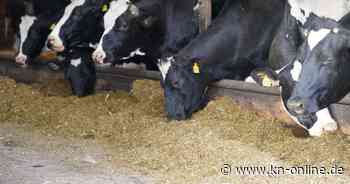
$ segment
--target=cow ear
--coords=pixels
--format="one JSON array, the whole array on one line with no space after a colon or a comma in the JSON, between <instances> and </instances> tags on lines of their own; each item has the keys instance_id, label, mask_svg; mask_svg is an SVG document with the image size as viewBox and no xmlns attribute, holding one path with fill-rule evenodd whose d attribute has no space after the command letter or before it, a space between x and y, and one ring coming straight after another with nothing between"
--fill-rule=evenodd
<instances>
[{"instance_id":1,"label":"cow ear","mask_svg":"<svg viewBox=\"0 0 350 184\"><path fill-rule=\"evenodd\" d=\"M255 82L261 86L266 87L276 87L280 86L277 73L271 69L267 68L259 68L252 71L249 79L251 79ZM245 80L248 82L252 82L253 81L249 81Z\"/></svg>"}]
</instances>

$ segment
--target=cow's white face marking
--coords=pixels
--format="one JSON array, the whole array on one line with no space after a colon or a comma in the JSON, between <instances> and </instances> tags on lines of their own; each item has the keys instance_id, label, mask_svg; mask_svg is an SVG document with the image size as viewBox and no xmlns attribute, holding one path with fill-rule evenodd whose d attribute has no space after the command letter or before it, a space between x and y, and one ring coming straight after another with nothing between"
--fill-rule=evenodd
<instances>
[{"instance_id":1,"label":"cow's white face marking","mask_svg":"<svg viewBox=\"0 0 350 184\"><path fill-rule=\"evenodd\" d=\"M303 24L307 21L307 19L309 16L311 12L311 8L306 6L302 6L302 4L297 0L288 0L289 4L291 7L290 14Z\"/></svg>"},{"instance_id":2,"label":"cow's white face marking","mask_svg":"<svg viewBox=\"0 0 350 184\"><path fill-rule=\"evenodd\" d=\"M317 137L321 136L324 131L329 132L337 130L337 124L335 120L332 117L330 113L328 108L326 108L321 110L316 113L317 119L317 120L313 127L309 129L309 133L311 136L315 136Z\"/></svg>"},{"instance_id":3,"label":"cow's white face marking","mask_svg":"<svg viewBox=\"0 0 350 184\"><path fill-rule=\"evenodd\" d=\"M63 47L63 42L59 35L61 29L63 25L64 25L71 15L75 8L84 4L86 0L71 0L71 3L67 6L66 7L64 13L62 17L56 25L50 34L48 38L53 41L52 42L53 46L59 48L59 47Z\"/></svg>"},{"instance_id":4,"label":"cow's white face marking","mask_svg":"<svg viewBox=\"0 0 350 184\"><path fill-rule=\"evenodd\" d=\"M72 66L77 67L78 67L82 62L81 58L77 58L79 59L72 59L70 63Z\"/></svg>"},{"instance_id":5,"label":"cow's white face marking","mask_svg":"<svg viewBox=\"0 0 350 184\"><path fill-rule=\"evenodd\" d=\"M313 50L327 35L332 31L329 29L321 29L317 31L311 30L311 32L309 33L308 40L308 44L311 50Z\"/></svg>"},{"instance_id":6,"label":"cow's white face marking","mask_svg":"<svg viewBox=\"0 0 350 184\"><path fill-rule=\"evenodd\" d=\"M20 32L20 38L18 46L19 47L18 50L19 54L16 57L16 61L20 62L21 63L25 62L27 60L27 56L23 54L23 45L28 36L29 32L29 30L32 26L34 23L37 17L31 16L26 15L26 16L21 17L21 22L19 26Z\"/></svg>"},{"instance_id":7,"label":"cow's white face marking","mask_svg":"<svg viewBox=\"0 0 350 184\"><path fill-rule=\"evenodd\" d=\"M283 109L292 120L300 126L306 130L308 129L302 124L301 124L297 118L291 114L289 114L291 113L287 110L286 105L281 97L282 109L283 107Z\"/></svg>"},{"instance_id":8,"label":"cow's white face marking","mask_svg":"<svg viewBox=\"0 0 350 184\"><path fill-rule=\"evenodd\" d=\"M129 56L122 58L124 60L129 59L138 55L139 56L145 56L146 54L144 51L143 53L139 47L138 49L137 49L129 54Z\"/></svg>"},{"instance_id":9,"label":"cow's white face marking","mask_svg":"<svg viewBox=\"0 0 350 184\"><path fill-rule=\"evenodd\" d=\"M163 79L164 80L165 80L168 72L171 66L173 61L175 60L174 57L169 57L165 60L167 61L163 61L159 60L157 66L158 64L158 67L162 75Z\"/></svg>"},{"instance_id":10,"label":"cow's white face marking","mask_svg":"<svg viewBox=\"0 0 350 184\"><path fill-rule=\"evenodd\" d=\"M347 0L342 0L332 1L332 3L328 0L288 0L290 7L291 5L291 9L290 14L303 24L306 22L311 13L313 13L318 16L330 18L335 20L338 21L345 15L349 12L349 1Z\"/></svg>"},{"instance_id":11,"label":"cow's white face marking","mask_svg":"<svg viewBox=\"0 0 350 184\"><path fill-rule=\"evenodd\" d=\"M96 61L94 62L102 63L106 56L106 54L104 50L103 49L103 40L106 35L112 30L116 20L124 13L127 11L130 5L130 1L128 0L116 0L118 1L113 1L110 3L110 7L109 9L104 16L104 32L100 39L99 43L98 43L96 51L93 54L93 59Z\"/></svg>"},{"instance_id":12,"label":"cow's white face marking","mask_svg":"<svg viewBox=\"0 0 350 184\"><path fill-rule=\"evenodd\" d=\"M196 11L200 9L201 7L201 2L199 0L197 3L193 8L194 11Z\"/></svg>"},{"instance_id":13,"label":"cow's white face marking","mask_svg":"<svg viewBox=\"0 0 350 184\"><path fill-rule=\"evenodd\" d=\"M339 28L333 28L332 31L333 33L338 34L339 32Z\"/></svg>"},{"instance_id":14,"label":"cow's white face marking","mask_svg":"<svg viewBox=\"0 0 350 184\"><path fill-rule=\"evenodd\" d=\"M20 30L20 46L19 50L20 52L22 51L22 47L24 42L27 38L28 36L29 30L34 23L34 22L36 19L36 17L32 16L30 16L26 15L21 18L21 22L19 26Z\"/></svg>"},{"instance_id":15,"label":"cow's white face marking","mask_svg":"<svg viewBox=\"0 0 350 184\"><path fill-rule=\"evenodd\" d=\"M296 117L290 114L285 105L283 100L281 98L282 103L282 107L283 109L293 121L303 128L308 131L310 136L319 137L321 136L323 132L331 132L337 130L338 126L337 127L337 122L333 119L330 113L328 108L323 109L319 111L316 113L317 119L317 120L313 126L312 128L308 129L302 124L299 121Z\"/></svg>"},{"instance_id":16,"label":"cow's white face marking","mask_svg":"<svg viewBox=\"0 0 350 184\"><path fill-rule=\"evenodd\" d=\"M299 60L296 60L293 64L293 68L290 72L294 81L298 81L299 79L300 74L302 70L302 62L301 64Z\"/></svg>"}]
</instances>

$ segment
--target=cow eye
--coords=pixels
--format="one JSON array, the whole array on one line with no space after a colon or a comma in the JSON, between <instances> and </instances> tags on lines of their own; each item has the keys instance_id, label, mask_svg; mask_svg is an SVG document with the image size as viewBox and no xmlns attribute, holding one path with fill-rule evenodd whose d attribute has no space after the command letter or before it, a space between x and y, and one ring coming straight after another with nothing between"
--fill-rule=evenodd
<instances>
[{"instance_id":1,"label":"cow eye","mask_svg":"<svg viewBox=\"0 0 350 184\"><path fill-rule=\"evenodd\" d=\"M120 29L124 31L128 30L129 26L126 24L122 24L120 28Z\"/></svg>"},{"instance_id":2,"label":"cow eye","mask_svg":"<svg viewBox=\"0 0 350 184\"><path fill-rule=\"evenodd\" d=\"M128 23L124 22L122 22L117 26L119 27L117 27L119 31L126 31L130 28L129 27Z\"/></svg>"},{"instance_id":3,"label":"cow eye","mask_svg":"<svg viewBox=\"0 0 350 184\"><path fill-rule=\"evenodd\" d=\"M177 81L172 81L172 83L171 83L174 88L180 88L179 82Z\"/></svg>"}]
</instances>

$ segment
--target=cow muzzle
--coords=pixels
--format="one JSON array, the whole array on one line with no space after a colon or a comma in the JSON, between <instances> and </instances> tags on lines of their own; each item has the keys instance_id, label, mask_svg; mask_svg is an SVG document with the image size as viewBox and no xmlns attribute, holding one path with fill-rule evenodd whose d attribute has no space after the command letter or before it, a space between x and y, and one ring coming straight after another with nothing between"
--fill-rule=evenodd
<instances>
[{"instance_id":1,"label":"cow muzzle","mask_svg":"<svg viewBox=\"0 0 350 184\"><path fill-rule=\"evenodd\" d=\"M16 64L20 65L21 66L26 66L28 57L25 55L21 53L17 55L15 59Z\"/></svg>"},{"instance_id":2,"label":"cow muzzle","mask_svg":"<svg viewBox=\"0 0 350 184\"><path fill-rule=\"evenodd\" d=\"M92 57L95 63L99 64L103 64L104 62L105 57L106 59L106 54L103 50L99 49L98 49L93 53Z\"/></svg>"},{"instance_id":3,"label":"cow muzzle","mask_svg":"<svg viewBox=\"0 0 350 184\"><path fill-rule=\"evenodd\" d=\"M184 113L178 112L174 113L168 113L167 116L168 120L172 120L181 121L185 120L189 117Z\"/></svg>"},{"instance_id":4,"label":"cow muzzle","mask_svg":"<svg viewBox=\"0 0 350 184\"><path fill-rule=\"evenodd\" d=\"M57 52L62 52L66 49L65 48L62 41L61 40L61 39L54 37L50 37L48 38L47 47L50 49Z\"/></svg>"}]
</instances>

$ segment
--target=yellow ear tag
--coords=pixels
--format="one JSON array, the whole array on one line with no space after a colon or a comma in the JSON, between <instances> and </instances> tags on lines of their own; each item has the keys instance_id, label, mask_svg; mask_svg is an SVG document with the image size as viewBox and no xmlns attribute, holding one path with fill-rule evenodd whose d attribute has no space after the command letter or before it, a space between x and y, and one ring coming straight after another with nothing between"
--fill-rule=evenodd
<instances>
[{"instance_id":1,"label":"yellow ear tag","mask_svg":"<svg viewBox=\"0 0 350 184\"><path fill-rule=\"evenodd\" d=\"M55 28L56 24L52 24L49 29L51 30L51 31Z\"/></svg>"},{"instance_id":2,"label":"yellow ear tag","mask_svg":"<svg viewBox=\"0 0 350 184\"><path fill-rule=\"evenodd\" d=\"M267 74L263 73L259 73L256 75L258 75L260 79L261 77L262 82L262 86L265 87L276 87L280 86L280 84L278 80L277 81L273 79L270 78Z\"/></svg>"},{"instance_id":3,"label":"yellow ear tag","mask_svg":"<svg viewBox=\"0 0 350 184\"><path fill-rule=\"evenodd\" d=\"M103 11L101 12L107 12L108 10L108 5L104 4L106 5L103 5L101 10Z\"/></svg>"},{"instance_id":4,"label":"yellow ear tag","mask_svg":"<svg viewBox=\"0 0 350 184\"><path fill-rule=\"evenodd\" d=\"M193 73L196 74L200 74L200 67L198 63L194 63L193 66Z\"/></svg>"},{"instance_id":5,"label":"yellow ear tag","mask_svg":"<svg viewBox=\"0 0 350 184\"><path fill-rule=\"evenodd\" d=\"M266 75L264 75L262 81L262 85L265 87L273 87L274 82Z\"/></svg>"}]
</instances>

